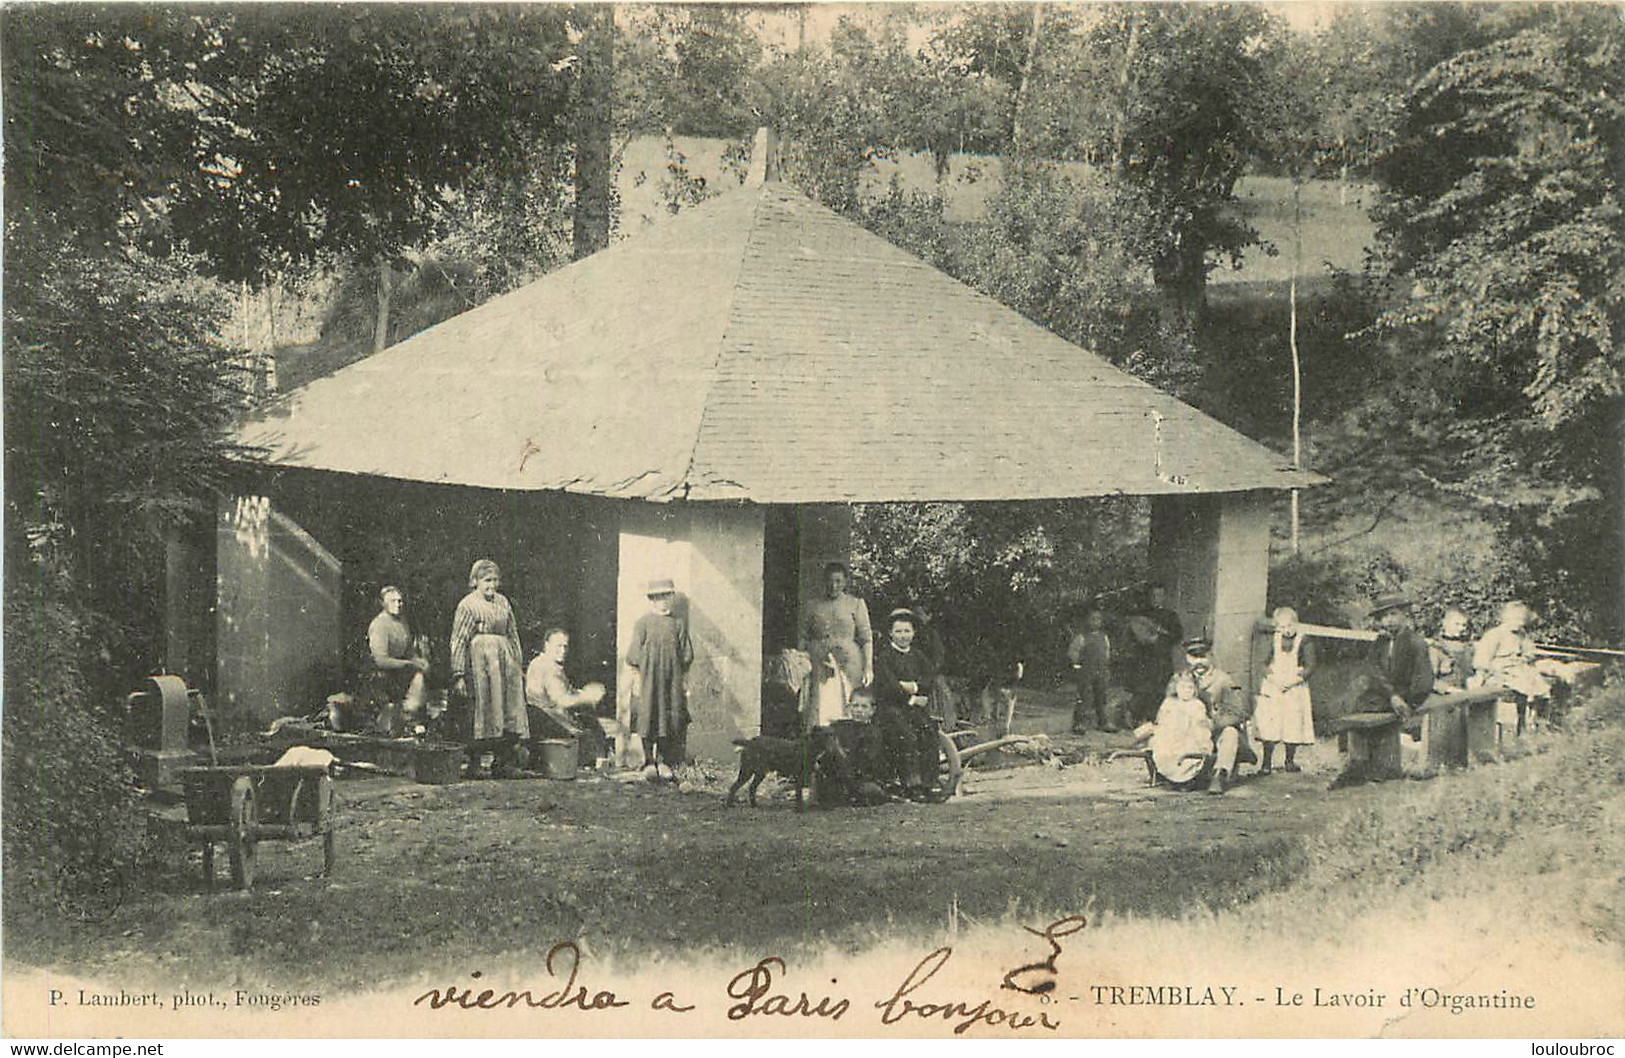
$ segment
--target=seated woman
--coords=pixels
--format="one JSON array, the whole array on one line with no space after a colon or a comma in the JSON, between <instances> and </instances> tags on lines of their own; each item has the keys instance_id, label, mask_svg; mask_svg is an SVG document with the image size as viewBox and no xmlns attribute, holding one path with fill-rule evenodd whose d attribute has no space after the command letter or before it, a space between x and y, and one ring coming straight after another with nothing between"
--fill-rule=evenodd
<instances>
[{"instance_id":1,"label":"seated woman","mask_svg":"<svg viewBox=\"0 0 1625 1058\"><path fill-rule=\"evenodd\" d=\"M423 643L415 639L408 624L402 616L405 595L396 586L385 586L379 593L381 608L368 627L368 643L373 673L374 700L380 704L379 725L390 735L400 734L407 720L416 720L424 707L425 677L429 667Z\"/></svg>"},{"instance_id":2,"label":"seated woman","mask_svg":"<svg viewBox=\"0 0 1625 1058\"><path fill-rule=\"evenodd\" d=\"M875 720L887 755L889 768L904 796L916 801L936 800L940 794L937 783L940 760L940 744L937 725L928 712L930 687L935 675L928 658L913 647L917 620L911 609L899 608L890 613L888 641L875 651L873 690L875 705Z\"/></svg>"},{"instance_id":3,"label":"seated woman","mask_svg":"<svg viewBox=\"0 0 1625 1058\"><path fill-rule=\"evenodd\" d=\"M1149 746L1157 773L1173 785L1189 785L1198 780L1213 750L1212 732L1206 705L1199 696L1196 678L1188 673L1181 673L1174 680L1173 693L1162 702L1157 714Z\"/></svg>"},{"instance_id":4,"label":"seated woman","mask_svg":"<svg viewBox=\"0 0 1625 1058\"><path fill-rule=\"evenodd\" d=\"M577 738L581 743L583 760L597 761L606 755L606 743L601 726L597 722L596 708L606 695L604 684L594 682L577 689L569 680L564 668L570 645L570 636L563 628L553 627L544 632L543 652L530 663L526 673L525 693L532 738Z\"/></svg>"}]
</instances>

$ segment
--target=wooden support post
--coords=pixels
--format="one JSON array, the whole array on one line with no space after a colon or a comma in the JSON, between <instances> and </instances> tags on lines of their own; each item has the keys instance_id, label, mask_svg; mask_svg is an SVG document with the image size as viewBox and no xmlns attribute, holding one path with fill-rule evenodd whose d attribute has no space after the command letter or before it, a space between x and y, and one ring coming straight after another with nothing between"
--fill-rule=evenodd
<instances>
[{"instance_id":1,"label":"wooden support post","mask_svg":"<svg viewBox=\"0 0 1625 1058\"><path fill-rule=\"evenodd\" d=\"M1468 763L1494 758L1498 752L1496 713L1498 703L1492 699L1475 701L1467 704L1464 725L1465 756Z\"/></svg>"},{"instance_id":2,"label":"wooden support post","mask_svg":"<svg viewBox=\"0 0 1625 1058\"><path fill-rule=\"evenodd\" d=\"M1339 783L1366 780L1378 781L1402 776L1400 741L1403 720L1394 713L1361 713L1342 716L1334 724L1334 728L1346 737L1347 759Z\"/></svg>"}]
</instances>

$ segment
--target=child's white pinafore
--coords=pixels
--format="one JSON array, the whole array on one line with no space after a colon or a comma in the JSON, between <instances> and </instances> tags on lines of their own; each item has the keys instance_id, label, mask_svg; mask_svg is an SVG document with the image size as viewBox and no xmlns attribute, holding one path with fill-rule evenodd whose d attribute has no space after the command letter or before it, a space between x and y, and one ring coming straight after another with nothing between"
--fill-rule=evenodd
<instances>
[{"instance_id":1,"label":"child's white pinafore","mask_svg":"<svg viewBox=\"0 0 1625 1058\"><path fill-rule=\"evenodd\" d=\"M1269 669L1260 687L1254 719L1261 741L1301 744L1314 744L1314 738L1311 696L1307 683L1300 681L1299 652L1306 638L1301 632L1294 636L1290 647L1284 644L1282 635L1278 631L1273 638L1273 653Z\"/></svg>"}]
</instances>

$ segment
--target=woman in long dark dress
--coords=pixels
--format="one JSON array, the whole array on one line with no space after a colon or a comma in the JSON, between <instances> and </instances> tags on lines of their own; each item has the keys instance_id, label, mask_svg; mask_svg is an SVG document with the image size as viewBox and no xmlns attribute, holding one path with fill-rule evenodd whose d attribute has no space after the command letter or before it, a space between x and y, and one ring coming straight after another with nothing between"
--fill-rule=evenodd
<instances>
[{"instance_id":1,"label":"woman in long dark dress","mask_svg":"<svg viewBox=\"0 0 1625 1058\"><path fill-rule=\"evenodd\" d=\"M646 775L650 780L676 780L675 768L685 760L686 732L690 719L684 678L694 656L686 621L674 614L675 589L671 579L651 581L648 593L653 610L637 620L627 655L627 662L637 673L632 696L637 707L633 725L644 745Z\"/></svg>"}]
</instances>

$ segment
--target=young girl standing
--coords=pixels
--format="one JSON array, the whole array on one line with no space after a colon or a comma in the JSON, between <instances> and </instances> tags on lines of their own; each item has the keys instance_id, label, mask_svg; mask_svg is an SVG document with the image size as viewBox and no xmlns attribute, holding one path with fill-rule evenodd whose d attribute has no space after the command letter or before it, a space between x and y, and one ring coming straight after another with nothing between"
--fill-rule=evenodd
<instances>
[{"instance_id":1,"label":"young girl standing","mask_svg":"<svg viewBox=\"0 0 1625 1058\"><path fill-rule=\"evenodd\" d=\"M642 739L645 753L645 776L652 781L676 781L675 767L683 763L686 752L686 731L690 720L686 690L686 673L694 658L686 621L674 613L675 589L671 579L651 581L648 592L652 610L637 620L626 660L636 673L635 685L630 691L636 706L635 729Z\"/></svg>"},{"instance_id":2,"label":"young girl standing","mask_svg":"<svg viewBox=\"0 0 1625 1058\"><path fill-rule=\"evenodd\" d=\"M1314 744L1314 737L1310 691L1306 681L1314 665L1313 647L1301 632L1296 611L1282 606L1274 612L1273 650L1268 670L1260 687L1254 719L1263 745L1263 753L1259 774L1271 774L1274 747L1277 742L1286 744L1283 771L1296 772L1301 771L1294 758L1298 746Z\"/></svg>"}]
</instances>

